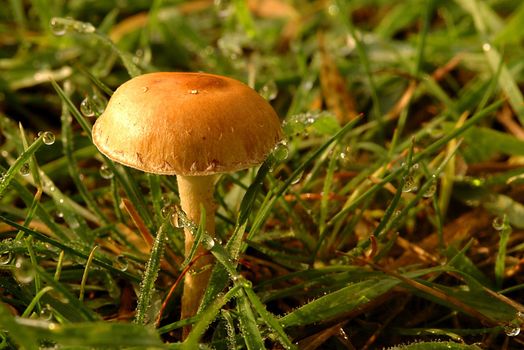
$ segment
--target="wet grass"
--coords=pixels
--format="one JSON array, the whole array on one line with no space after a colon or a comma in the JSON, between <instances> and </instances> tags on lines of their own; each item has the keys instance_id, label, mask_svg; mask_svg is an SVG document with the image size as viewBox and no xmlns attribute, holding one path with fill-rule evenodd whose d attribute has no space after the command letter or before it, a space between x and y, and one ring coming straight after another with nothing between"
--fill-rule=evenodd
<instances>
[{"instance_id":1,"label":"wet grass","mask_svg":"<svg viewBox=\"0 0 524 350\"><path fill-rule=\"evenodd\" d=\"M523 160L524 150L522 74L524 6L515 1L455 0L361 1L122 1L112 2L31 0L11 0L0 11L0 302L0 348L47 349L179 349L282 349L520 349L524 345L520 329L524 321L522 265L524 253ZM152 71L203 71L230 76L246 82L272 103L281 117L286 138L259 168L221 175L217 184L217 240L180 212L175 178L146 174L121 166L102 156L91 143L91 126L104 109L114 89L133 76ZM217 262L197 316L180 321L181 278L193 261L183 257L183 228L189 228ZM182 327L192 325L192 332L182 341Z\"/></svg>"}]
</instances>

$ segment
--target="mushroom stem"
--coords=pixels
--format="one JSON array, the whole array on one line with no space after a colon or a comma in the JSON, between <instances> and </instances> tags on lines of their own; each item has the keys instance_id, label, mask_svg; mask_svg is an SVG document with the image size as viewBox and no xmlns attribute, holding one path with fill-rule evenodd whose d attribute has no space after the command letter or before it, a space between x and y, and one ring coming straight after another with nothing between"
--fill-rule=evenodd
<instances>
[{"instance_id":1,"label":"mushroom stem","mask_svg":"<svg viewBox=\"0 0 524 350\"><path fill-rule=\"evenodd\" d=\"M201 216L201 204L206 211L206 230L209 235L214 237L215 233L215 212L216 206L213 198L215 177L213 175L201 176L184 176L178 175L177 180L181 205L182 210L185 212L189 219L198 224ZM200 257L193 266L192 270L187 273L185 277L183 293L182 297L181 314L182 319L195 315L198 309L209 280L211 269L208 265L213 264L213 258L211 254L207 254ZM185 255L188 255L194 243L194 238L191 232L186 227L185 232ZM203 247L199 247L194 257L206 252ZM186 328L184 333L190 329Z\"/></svg>"}]
</instances>

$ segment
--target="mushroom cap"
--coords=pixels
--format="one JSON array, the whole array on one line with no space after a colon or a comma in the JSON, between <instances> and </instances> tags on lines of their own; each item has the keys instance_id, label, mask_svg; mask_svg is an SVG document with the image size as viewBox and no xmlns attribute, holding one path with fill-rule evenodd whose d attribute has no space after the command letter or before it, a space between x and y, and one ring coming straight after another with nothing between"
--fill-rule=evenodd
<instances>
[{"instance_id":1,"label":"mushroom cap","mask_svg":"<svg viewBox=\"0 0 524 350\"><path fill-rule=\"evenodd\" d=\"M260 164L283 136L279 118L269 103L255 91L239 81L222 76L200 73L159 72L141 75L126 82L114 92L104 112L96 121L92 130L93 142L101 152L114 161L149 173L190 176L210 175L216 173L232 172Z\"/></svg>"}]
</instances>

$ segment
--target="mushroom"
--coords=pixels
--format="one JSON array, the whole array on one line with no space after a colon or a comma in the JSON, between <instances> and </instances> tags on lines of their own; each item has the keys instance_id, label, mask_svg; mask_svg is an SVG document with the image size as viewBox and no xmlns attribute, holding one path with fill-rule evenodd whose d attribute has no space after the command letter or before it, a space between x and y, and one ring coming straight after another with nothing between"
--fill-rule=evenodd
<instances>
[{"instance_id":1,"label":"mushroom","mask_svg":"<svg viewBox=\"0 0 524 350\"><path fill-rule=\"evenodd\" d=\"M113 94L104 112L97 120L92 129L93 142L102 153L112 160L145 172L167 175L176 175L181 207L190 220L199 223L201 214L201 206L206 210L206 231L211 236L215 236L215 203L213 199L215 174L238 171L261 163L282 137L282 133L279 118L269 103L248 86L234 79L216 75L201 73L158 72L138 76L121 85ZM185 276L181 317L186 318L196 314L212 270L203 268L213 262L212 256L208 254L200 258L193 266L198 273L189 273ZM187 256L194 242L191 232L185 229L185 252ZM198 253L205 251L200 246Z\"/></svg>"}]
</instances>

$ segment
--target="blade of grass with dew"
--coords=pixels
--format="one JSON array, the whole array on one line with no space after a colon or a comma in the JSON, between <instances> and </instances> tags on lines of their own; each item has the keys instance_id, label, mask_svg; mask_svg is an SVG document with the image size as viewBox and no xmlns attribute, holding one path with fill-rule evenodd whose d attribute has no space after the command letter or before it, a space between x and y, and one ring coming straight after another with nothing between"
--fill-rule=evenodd
<instances>
[{"instance_id":1,"label":"blade of grass with dew","mask_svg":"<svg viewBox=\"0 0 524 350\"><path fill-rule=\"evenodd\" d=\"M235 325L232 314L230 311L223 309L220 311L220 315L225 325L227 336L227 343L228 349L235 349L237 348L237 344L236 337L237 337L235 329Z\"/></svg>"},{"instance_id":2,"label":"blade of grass with dew","mask_svg":"<svg viewBox=\"0 0 524 350\"><path fill-rule=\"evenodd\" d=\"M30 159L35 152L44 144L43 141L42 136L40 136L24 151L10 167L5 174L1 177L0 182L0 198L1 198L15 176L19 174L20 170Z\"/></svg>"},{"instance_id":3,"label":"blade of grass with dew","mask_svg":"<svg viewBox=\"0 0 524 350\"><path fill-rule=\"evenodd\" d=\"M103 322L103 321L84 323L60 324L37 320L18 318L15 323L27 333L30 335L31 339L48 339L57 343L60 347L64 346L108 348L136 347L149 348L165 348L155 329L131 323Z\"/></svg>"},{"instance_id":4,"label":"blade of grass with dew","mask_svg":"<svg viewBox=\"0 0 524 350\"><path fill-rule=\"evenodd\" d=\"M37 257L33 248L33 238L34 237L30 236L24 239L24 240L30 260L32 267L34 271L38 265ZM35 273L34 278L35 296L41 289L41 284L40 275L39 277L37 273L36 275ZM41 304L37 304L37 309L41 311L40 305Z\"/></svg>"},{"instance_id":5,"label":"blade of grass with dew","mask_svg":"<svg viewBox=\"0 0 524 350\"><path fill-rule=\"evenodd\" d=\"M18 230L24 231L27 234L33 236L37 240L47 243L51 244L53 246L65 251L66 253L83 259L87 259L89 255L70 246L52 238L44 234L21 225L10 219L0 214L0 220ZM142 281L139 277L126 271L122 271L113 267L110 263L103 260L99 258L95 257L93 261L96 265L106 269L111 272L118 275L136 282Z\"/></svg>"},{"instance_id":6,"label":"blade of grass with dew","mask_svg":"<svg viewBox=\"0 0 524 350\"><path fill-rule=\"evenodd\" d=\"M426 181L420 188L415 197L406 204L399 214L394 217L393 220L389 221L382 232L386 232L390 230L395 230L399 226L401 221L408 213L411 208L415 207L427 192L429 187L433 185L432 181ZM432 178L436 179L443 171L445 167L454 156L458 150L461 144L460 140L455 146L455 148L450 150L446 157L433 173Z\"/></svg>"},{"instance_id":7,"label":"blade of grass with dew","mask_svg":"<svg viewBox=\"0 0 524 350\"><path fill-rule=\"evenodd\" d=\"M304 305L284 316L280 319L280 323L285 327L302 326L319 322L324 322L345 314L366 303L375 299L400 283L401 282L388 276L384 276L380 278L367 280L355 283L312 301Z\"/></svg>"},{"instance_id":8,"label":"blade of grass with dew","mask_svg":"<svg viewBox=\"0 0 524 350\"><path fill-rule=\"evenodd\" d=\"M260 333L256 319L248 299L246 295L241 290L238 294L236 299L237 303L237 311L240 329L243 336L244 341L248 350L252 350L263 349L265 348L264 342Z\"/></svg>"},{"instance_id":9,"label":"blade of grass with dew","mask_svg":"<svg viewBox=\"0 0 524 350\"><path fill-rule=\"evenodd\" d=\"M383 230L384 230L394 214L399 203L401 198L406 181L413 164L413 155L415 143L413 138L412 140L411 147L410 147L404 172L401 175L398 187L394 196L383 215L378 225L372 234L376 237L382 236Z\"/></svg>"},{"instance_id":10,"label":"blade of grass with dew","mask_svg":"<svg viewBox=\"0 0 524 350\"><path fill-rule=\"evenodd\" d=\"M283 345L285 349L294 349L295 347L284 330L278 319L276 319L274 315L267 311L266 307L255 293L251 287L245 287L243 290L245 294L249 300L254 310L259 314L262 319L269 327L275 331L279 342Z\"/></svg>"},{"instance_id":11,"label":"blade of grass with dew","mask_svg":"<svg viewBox=\"0 0 524 350\"><path fill-rule=\"evenodd\" d=\"M158 275L160 267L160 262L164 252L165 240L167 233L167 231L170 227L171 223L170 222L171 219L170 214L161 225L154 241L140 288L136 310L135 323L140 324L146 324L153 321L154 317L150 319L147 316L148 309L149 311L153 292L155 288L154 285Z\"/></svg>"},{"instance_id":12,"label":"blade of grass with dew","mask_svg":"<svg viewBox=\"0 0 524 350\"><path fill-rule=\"evenodd\" d=\"M197 349L199 341L208 327L210 323L214 321L221 308L232 298L237 295L242 286L238 285L232 287L227 293L218 295L213 302L198 314L197 320L188 336L182 345L181 350L190 350Z\"/></svg>"},{"instance_id":13,"label":"blade of grass with dew","mask_svg":"<svg viewBox=\"0 0 524 350\"><path fill-rule=\"evenodd\" d=\"M81 179L78 163L74 155L73 134L71 123L70 113L64 101L62 101L62 107L61 120L62 130L61 128L63 152L67 161L66 163L70 176L82 198L90 210L95 214L102 224L106 225L110 224L109 220L97 204L93 196L89 191Z\"/></svg>"},{"instance_id":14,"label":"blade of grass with dew","mask_svg":"<svg viewBox=\"0 0 524 350\"><path fill-rule=\"evenodd\" d=\"M42 194L42 185L40 175L40 171L36 160L35 153L30 158L29 164L30 166L30 172L34 180L35 186L37 190L29 207L28 208L26 216L24 220L24 226L29 226L33 218ZM25 151L28 148L28 144L22 124L19 124L21 139ZM19 232L16 237L16 239L21 239L23 236L23 232Z\"/></svg>"}]
</instances>

